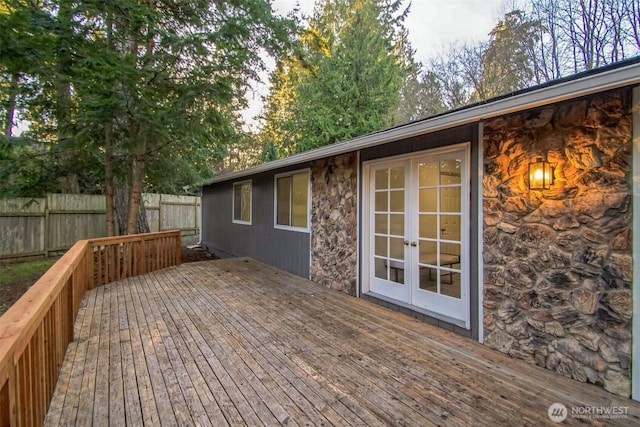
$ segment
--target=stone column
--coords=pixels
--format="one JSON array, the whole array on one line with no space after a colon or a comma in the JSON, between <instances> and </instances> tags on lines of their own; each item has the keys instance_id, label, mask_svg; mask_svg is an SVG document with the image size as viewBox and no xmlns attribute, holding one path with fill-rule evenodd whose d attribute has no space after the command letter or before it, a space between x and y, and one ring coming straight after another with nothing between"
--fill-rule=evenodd
<instances>
[{"instance_id":1,"label":"stone column","mask_svg":"<svg viewBox=\"0 0 640 427\"><path fill-rule=\"evenodd\" d=\"M351 295L356 295L357 271L357 157L355 152L313 162L311 176L312 196L311 243L311 257L310 276L311 280L324 286L343 291Z\"/></svg>"}]
</instances>

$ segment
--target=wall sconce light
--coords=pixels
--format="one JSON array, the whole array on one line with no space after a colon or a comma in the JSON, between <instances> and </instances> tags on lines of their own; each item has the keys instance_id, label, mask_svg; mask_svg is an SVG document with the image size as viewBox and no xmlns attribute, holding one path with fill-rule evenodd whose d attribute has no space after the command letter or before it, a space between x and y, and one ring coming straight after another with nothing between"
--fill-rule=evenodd
<instances>
[{"instance_id":1,"label":"wall sconce light","mask_svg":"<svg viewBox=\"0 0 640 427\"><path fill-rule=\"evenodd\" d=\"M548 190L554 182L555 165L545 161L542 157L538 157L535 162L530 162L529 167L529 190Z\"/></svg>"}]
</instances>

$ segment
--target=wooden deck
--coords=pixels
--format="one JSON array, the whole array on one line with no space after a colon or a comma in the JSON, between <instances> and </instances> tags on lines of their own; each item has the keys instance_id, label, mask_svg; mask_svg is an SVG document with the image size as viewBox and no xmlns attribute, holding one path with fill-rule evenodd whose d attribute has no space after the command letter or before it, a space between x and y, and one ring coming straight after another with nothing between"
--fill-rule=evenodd
<instances>
[{"instance_id":1,"label":"wooden deck","mask_svg":"<svg viewBox=\"0 0 640 427\"><path fill-rule=\"evenodd\" d=\"M565 424L629 425L640 423L640 405L632 400L619 398L597 387L573 381L496 352L474 342L371 303L323 288L300 278L247 258L184 264L96 288L85 295L76 324L76 339L69 347L45 424L50 425L238 425L506 425L554 425L546 414L551 403L563 403L570 411ZM571 417L571 407L628 407L627 419L577 419Z\"/></svg>"}]
</instances>

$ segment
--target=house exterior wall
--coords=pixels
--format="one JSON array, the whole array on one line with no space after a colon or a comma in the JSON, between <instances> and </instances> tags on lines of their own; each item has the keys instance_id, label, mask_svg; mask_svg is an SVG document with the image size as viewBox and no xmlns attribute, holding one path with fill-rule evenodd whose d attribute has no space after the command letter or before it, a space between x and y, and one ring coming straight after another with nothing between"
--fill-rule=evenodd
<instances>
[{"instance_id":1,"label":"house exterior wall","mask_svg":"<svg viewBox=\"0 0 640 427\"><path fill-rule=\"evenodd\" d=\"M202 208L203 215L202 228L202 242L212 252L222 257L235 256L248 256L301 276L309 278L310 246L310 233L304 232L276 229L274 225L274 175L285 171L279 170L272 173L265 173L237 180L238 182L250 179L252 183L252 218L251 225L233 223L232 216L233 180L203 187ZM293 169L304 169L305 165Z\"/></svg>"},{"instance_id":2,"label":"house exterior wall","mask_svg":"<svg viewBox=\"0 0 640 427\"><path fill-rule=\"evenodd\" d=\"M595 383L616 394L630 396L630 382L632 298L631 208L632 198L632 133L631 90L622 89L490 120L484 126L483 242L484 276L484 343L493 348L583 382ZM547 191L528 190L528 164L545 153L550 163L556 163L555 184Z\"/></svg>"},{"instance_id":3,"label":"house exterior wall","mask_svg":"<svg viewBox=\"0 0 640 427\"><path fill-rule=\"evenodd\" d=\"M314 161L311 170L312 201L311 228L311 254L310 279L318 284L345 292L351 295L356 295L357 277L357 213L358 201L357 154L352 153Z\"/></svg>"}]
</instances>

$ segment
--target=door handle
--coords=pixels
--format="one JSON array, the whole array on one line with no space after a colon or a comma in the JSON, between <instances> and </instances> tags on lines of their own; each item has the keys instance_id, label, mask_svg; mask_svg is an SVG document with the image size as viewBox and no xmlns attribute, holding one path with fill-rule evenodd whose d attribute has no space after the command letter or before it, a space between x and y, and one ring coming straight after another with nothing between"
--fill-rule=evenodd
<instances>
[{"instance_id":1,"label":"door handle","mask_svg":"<svg viewBox=\"0 0 640 427\"><path fill-rule=\"evenodd\" d=\"M403 242L405 246L408 246L409 245L409 241L408 240L404 240L404 242Z\"/></svg>"},{"instance_id":2,"label":"door handle","mask_svg":"<svg viewBox=\"0 0 640 427\"><path fill-rule=\"evenodd\" d=\"M411 242L411 246L414 247L418 246L417 245L417 242Z\"/></svg>"}]
</instances>

